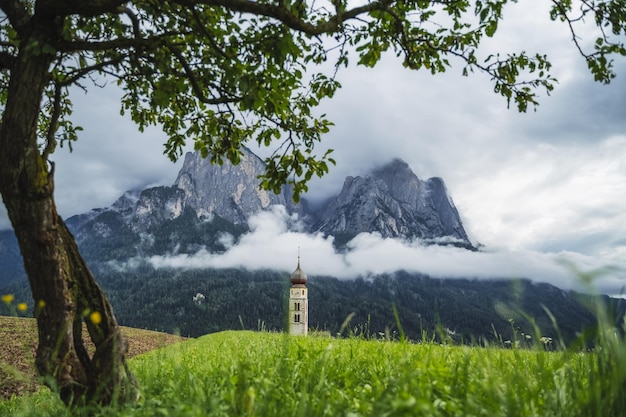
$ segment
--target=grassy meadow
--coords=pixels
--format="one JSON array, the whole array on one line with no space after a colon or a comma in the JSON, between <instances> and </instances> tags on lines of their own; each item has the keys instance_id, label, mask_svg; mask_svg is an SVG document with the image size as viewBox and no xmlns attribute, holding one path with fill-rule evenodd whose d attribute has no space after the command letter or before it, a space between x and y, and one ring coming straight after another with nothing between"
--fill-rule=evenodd
<instances>
[{"instance_id":1,"label":"grassy meadow","mask_svg":"<svg viewBox=\"0 0 626 417\"><path fill-rule=\"evenodd\" d=\"M0 401L0 416L167 416L457 416L626 416L626 344L623 337L608 327L597 336L600 343L592 352L581 349L549 351L538 345L535 349L457 346L428 342L369 340L358 338L337 339L323 336L293 337L279 333L236 331L217 333L167 346L132 358L130 363L142 386L142 397L139 403L121 408L68 409L46 388L33 394Z\"/></svg>"}]
</instances>

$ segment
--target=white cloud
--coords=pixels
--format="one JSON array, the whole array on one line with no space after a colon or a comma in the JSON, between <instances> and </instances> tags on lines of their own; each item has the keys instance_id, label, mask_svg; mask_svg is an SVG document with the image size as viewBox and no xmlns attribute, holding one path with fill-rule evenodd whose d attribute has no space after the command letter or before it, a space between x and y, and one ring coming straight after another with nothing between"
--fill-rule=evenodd
<instances>
[{"instance_id":1,"label":"white cloud","mask_svg":"<svg viewBox=\"0 0 626 417\"><path fill-rule=\"evenodd\" d=\"M515 249L530 249L546 251L575 250L597 256L608 245L612 246L626 234L626 201L620 197L626 195L626 163L614 156L626 153L626 135L599 141L594 145L580 146L538 144L508 158L503 158L498 166L492 165L492 173L467 180L457 195L461 210L467 218L472 219L469 223L472 234L488 245L500 245Z\"/></svg>"},{"instance_id":2,"label":"white cloud","mask_svg":"<svg viewBox=\"0 0 626 417\"><path fill-rule=\"evenodd\" d=\"M419 241L403 242L399 240L384 238L375 233L361 233L350 242L346 251L339 253L334 250L332 237L326 238L319 234L310 235L288 231L287 223L295 221L282 207L275 207L270 211L260 213L250 219L251 232L242 236L239 243L221 254L210 253L203 249L194 254L154 256L147 260L156 268L168 267L189 269L242 267L250 270L267 269L290 271L295 268L298 250L302 257L302 267L308 275L327 275L348 279L403 270L422 273L435 277L492 279L527 278L537 281L546 282L565 289L597 290L603 293L618 294L626 282L626 263L618 264L572 252L544 253L533 251L508 251L504 250L475 252L453 247L426 245ZM580 279L578 272L597 274L592 288L587 288Z\"/></svg>"}]
</instances>

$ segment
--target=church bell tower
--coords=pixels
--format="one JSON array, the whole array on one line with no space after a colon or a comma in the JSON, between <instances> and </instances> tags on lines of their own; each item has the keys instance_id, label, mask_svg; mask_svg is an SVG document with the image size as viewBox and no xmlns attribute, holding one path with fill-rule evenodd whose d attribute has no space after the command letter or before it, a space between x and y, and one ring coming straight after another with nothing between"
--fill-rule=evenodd
<instances>
[{"instance_id":1,"label":"church bell tower","mask_svg":"<svg viewBox=\"0 0 626 417\"><path fill-rule=\"evenodd\" d=\"M290 278L291 284L289 296L289 335L297 335L306 336L308 332L308 297L306 285L307 281L307 277L300 267L300 256L298 256L298 262L296 270L292 273Z\"/></svg>"}]
</instances>

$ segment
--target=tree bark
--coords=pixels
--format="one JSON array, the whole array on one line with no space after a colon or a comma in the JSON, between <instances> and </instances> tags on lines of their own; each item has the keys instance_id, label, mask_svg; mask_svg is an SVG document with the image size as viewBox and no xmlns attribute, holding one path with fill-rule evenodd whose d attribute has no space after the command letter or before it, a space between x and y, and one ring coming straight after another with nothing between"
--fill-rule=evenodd
<instances>
[{"instance_id":1,"label":"tree bark","mask_svg":"<svg viewBox=\"0 0 626 417\"><path fill-rule=\"evenodd\" d=\"M20 51L10 70L11 75L0 131L0 192L19 243L35 304L39 341L36 357L36 366L45 383L58 391L66 405L93 401L105 404L125 401L137 396L137 382L128 369L125 357L127 346L109 303L80 254L74 238L57 212L53 196L54 186L54 166L43 158L38 145L37 126L42 96L46 86L50 81L50 67L56 55L41 48L55 31L54 23L47 26L34 24L29 37L22 38ZM83 321L87 324L89 334L96 347L94 355L90 357L82 342Z\"/></svg>"}]
</instances>

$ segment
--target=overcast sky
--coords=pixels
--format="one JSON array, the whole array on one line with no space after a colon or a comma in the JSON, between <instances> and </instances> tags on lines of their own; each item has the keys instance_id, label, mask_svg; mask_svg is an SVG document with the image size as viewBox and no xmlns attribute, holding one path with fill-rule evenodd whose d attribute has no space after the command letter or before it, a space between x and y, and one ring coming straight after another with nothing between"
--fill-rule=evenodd
<instances>
[{"instance_id":1,"label":"overcast sky","mask_svg":"<svg viewBox=\"0 0 626 417\"><path fill-rule=\"evenodd\" d=\"M418 265L403 267L448 276L463 276L465 269L475 276L529 275L565 287L576 286L563 276L572 272L553 262L566 260L584 270L610 265L614 268L597 284L603 292L618 294L626 282L626 61L616 61L618 76L609 86L596 84L573 45L565 25L549 21L547 11L535 3L527 5L512 5L505 10L505 19L495 39L487 47L496 50L548 53L554 65L553 72L560 82L550 97L542 96L537 111L520 114L492 91L490 80L482 74L460 77L460 66L438 76L405 70L396 59L387 56L375 69L349 68L338 75L343 87L322 109L336 124L322 144L333 149L337 165L326 178L312 183L308 198L315 199L339 192L346 175L359 175L398 156L407 162L420 178L443 177L473 242L485 245L486 254L473 255L455 251L415 254L409 245L402 250L375 236L364 236L356 243L350 259L341 256L335 274L348 276L346 265L376 263L358 273L378 272L383 264L402 264L396 258L420 260ZM155 128L141 135L129 120L119 116L119 95L113 87L74 96L76 120L85 129L72 154L61 148L56 154L56 201L63 217L111 204L124 190L158 184L172 185L182 161L174 165L162 153L164 136ZM323 273L332 274L329 250L313 251L317 237L280 240L287 233L278 226L265 238L277 244L300 245L309 274L320 272L319 265L324 264ZM262 255L286 268L291 267L293 248L264 246L276 256ZM7 227L6 214L1 213L0 225ZM269 225L279 225L281 220L267 220ZM368 252L357 251L361 244L368 248ZM448 269L437 270L437 261Z\"/></svg>"}]
</instances>

